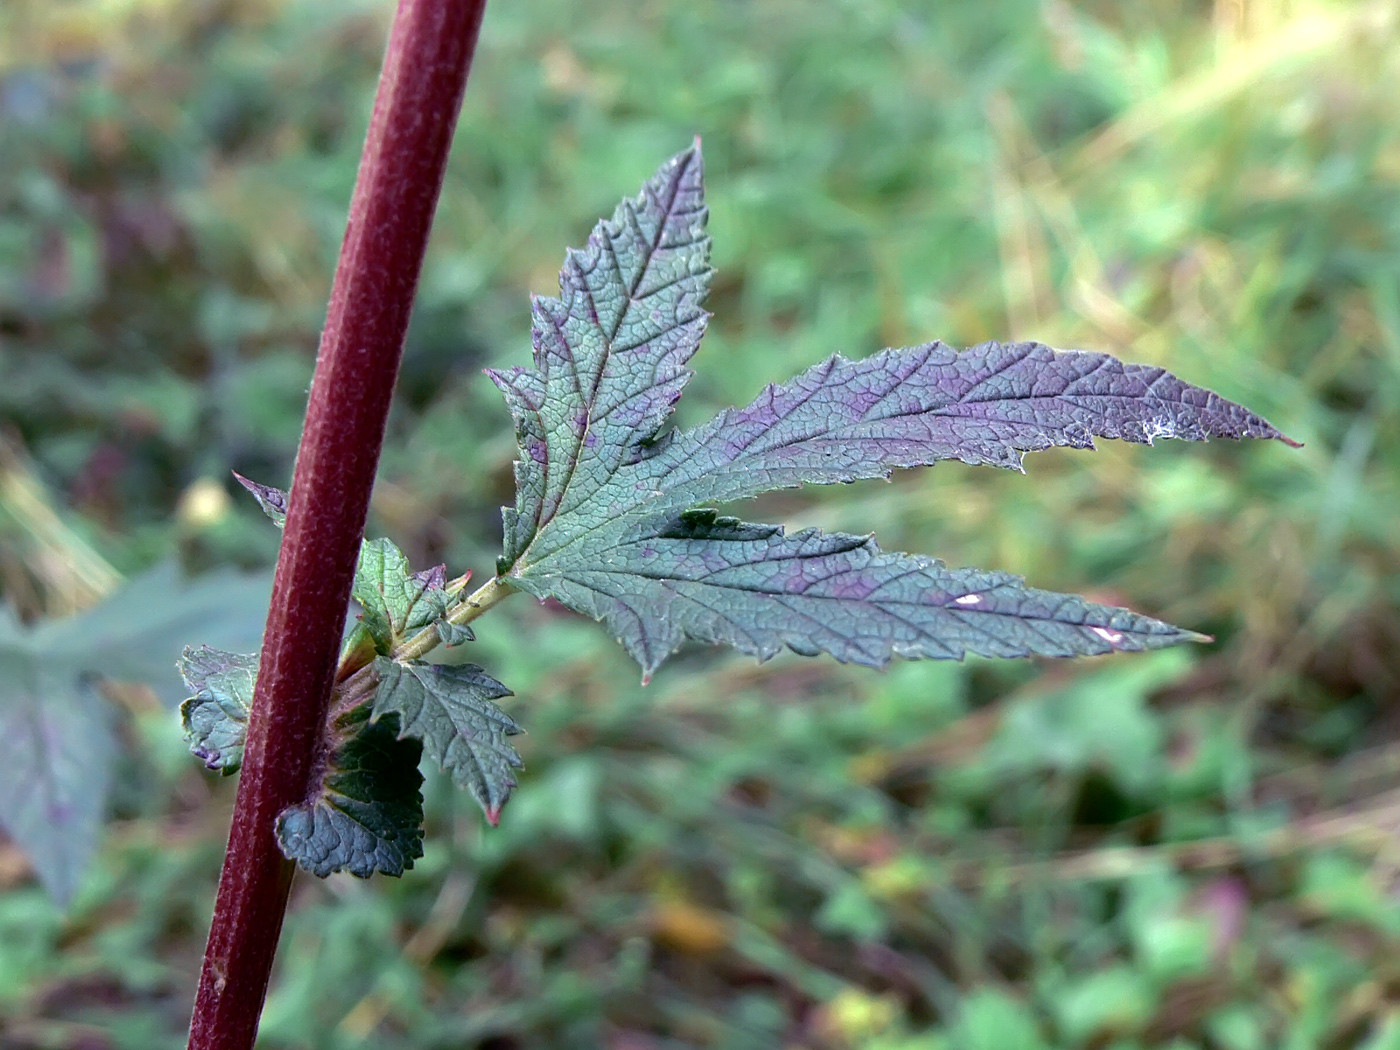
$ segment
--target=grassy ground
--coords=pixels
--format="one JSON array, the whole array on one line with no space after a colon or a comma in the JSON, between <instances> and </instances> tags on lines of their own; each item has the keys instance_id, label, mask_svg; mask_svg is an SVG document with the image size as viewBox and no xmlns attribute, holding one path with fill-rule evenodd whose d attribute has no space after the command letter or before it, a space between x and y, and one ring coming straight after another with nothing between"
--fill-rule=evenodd
<instances>
[{"instance_id":1,"label":"grassy ground","mask_svg":"<svg viewBox=\"0 0 1400 1050\"><path fill-rule=\"evenodd\" d=\"M484 828L471 802L430 777L428 856L402 881L299 880L263 1029L265 1047L898 1050L1400 1048L1400 134L1400 15L1392 2L798 2L612 4L519 0L489 10L410 342L371 526L426 559L488 572L510 483L509 418L479 368L525 360L528 291L550 292L564 247L696 132L704 137L718 272L712 325L681 417L692 422L836 351L852 356L929 339L1035 338L1156 363L1247 403L1307 445L1122 447L1032 457L1029 477L951 466L764 501L746 517L877 533L883 545L1025 574L1038 585L1091 593L1218 636L1211 647L1069 664L902 664L881 675L788 655L765 665L706 650L686 651L642 689L635 668L595 626L517 598L483 623L474 655L515 689L528 772L498 831ZM193 567L270 564L277 537L228 486L229 469L285 483L390 5L359 0L6 0L0 11L0 404L9 446L0 518L0 586L27 617L60 613L176 550ZM180 1047L233 793L187 759L173 714L128 691L122 717L128 751L100 861L66 914L47 904L15 849L0 843L0 1046L17 1050ZM59 535L19 492L46 494L69 530Z\"/></svg>"}]
</instances>

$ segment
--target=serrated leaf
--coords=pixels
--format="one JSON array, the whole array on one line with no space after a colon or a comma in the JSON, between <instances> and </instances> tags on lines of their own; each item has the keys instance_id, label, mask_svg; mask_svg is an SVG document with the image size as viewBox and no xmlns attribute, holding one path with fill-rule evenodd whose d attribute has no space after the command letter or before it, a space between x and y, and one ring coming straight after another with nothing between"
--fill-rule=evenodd
<instances>
[{"instance_id":1,"label":"serrated leaf","mask_svg":"<svg viewBox=\"0 0 1400 1050\"><path fill-rule=\"evenodd\" d=\"M416 573L412 572L407 558L397 546L387 539L364 540L360 552L351 595L363 608L361 620L373 638L379 653L389 654L409 633L438 622L440 634L448 645L474 638L469 628L445 623L444 618L459 598L446 590L445 566L441 565Z\"/></svg>"},{"instance_id":2,"label":"serrated leaf","mask_svg":"<svg viewBox=\"0 0 1400 1050\"><path fill-rule=\"evenodd\" d=\"M488 373L503 392L515 418L522 457L516 466L517 507L505 510L505 565L512 564L551 522L587 511L618 471L647 452L647 445L666 421L692 372L685 365L697 348L709 315L700 306L711 280L701 157L698 144L660 167L635 200L623 200L611 219L597 224L584 251L569 250L560 278L561 297L533 300L534 369L516 368Z\"/></svg>"},{"instance_id":3,"label":"serrated leaf","mask_svg":"<svg viewBox=\"0 0 1400 1050\"><path fill-rule=\"evenodd\" d=\"M533 594L550 596L603 622L650 675L686 638L729 645L767 660L785 646L806 656L825 651L841 661L882 667L892 656L961 660L968 653L992 657L1071 656L1159 648L1203 637L1127 610L1098 605L1077 597L1029 588L1018 576L971 569L950 569L933 558L881 551L872 538L806 530L788 536L780 526L752 524L695 511L660 530L641 530L606 547L580 543L576 561L553 560L550 572L522 576L518 583Z\"/></svg>"},{"instance_id":4,"label":"serrated leaf","mask_svg":"<svg viewBox=\"0 0 1400 1050\"><path fill-rule=\"evenodd\" d=\"M235 479L257 500L264 513L280 528L284 528L288 509L288 496L285 491L255 482L233 471Z\"/></svg>"},{"instance_id":5,"label":"serrated leaf","mask_svg":"<svg viewBox=\"0 0 1400 1050\"><path fill-rule=\"evenodd\" d=\"M282 853L319 878L341 870L364 879L377 872L398 877L423 855L422 775L417 771L422 749L417 739L399 737L396 715L375 722L361 721L350 738L334 751L315 797L280 813L274 825ZM357 717L367 720L368 712L362 708Z\"/></svg>"},{"instance_id":6,"label":"serrated leaf","mask_svg":"<svg viewBox=\"0 0 1400 1050\"><path fill-rule=\"evenodd\" d=\"M463 624L457 624L444 619L436 622L436 627L441 643L450 648L454 647L475 639L475 635L470 626Z\"/></svg>"},{"instance_id":7,"label":"serrated leaf","mask_svg":"<svg viewBox=\"0 0 1400 1050\"><path fill-rule=\"evenodd\" d=\"M869 539L805 532L788 537L775 528L691 515L692 508L801 484L847 482L948 459L1018 468L1025 452L1057 446L1092 448L1095 436L1149 443L1158 438L1288 438L1249 410L1158 369L1084 351L1057 351L1037 343L988 343L960 353L939 342L883 352L860 362L835 356L786 384L769 386L748 408L728 410L700 428L658 436L685 384L707 316L700 305L710 277L699 146L669 161L610 221L598 224L584 252L570 251L560 278L562 297L535 302L535 368L492 373L515 418L519 446L517 506L505 511L505 552L498 569L510 584L605 621L649 672L686 637L724 642L766 658L782 646L880 665L893 654L920 656L1074 654L1175 644L1198 636L1148 618L1033 589L1006 575L949 569L932 559L882 552Z\"/></svg>"},{"instance_id":8,"label":"serrated leaf","mask_svg":"<svg viewBox=\"0 0 1400 1050\"><path fill-rule=\"evenodd\" d=\"M416 573L412 572L407 558L397 546L387 539L364 540L359 552L352 594L364 611L361 619L381 653L389 653L405 634L440 621L439 632L443 642L450 646L475 639L470 627L447 623L443 619L458 599L457 594L446 591L445 566L441 565ZM285 527L288 497L284 491L249 480L235 472L234 476L254 497L267 515L280 527Z\"/></svg>"},{"instance_id":9,"label":"serrated leaf","mask_svg":"<svg viewBox=\"0 0 1400 1050\"><path fill-rule=\"evenodd\" d=\"M259 664L259 654L233 654L205 646L185 648L178 668L187 686L196 693L183 702L180 708L183 728L192 753L210 769L228 775L237 771L241 765L246 739L248 718Z\"/></svg>"},{"instance_id":10,"label":"serrated leaf","mask_svg":"<svg viewBox=\"0 0 1400 1050\"><path fill-rule=\"evenodd\" d=\"M418 661L400 662L380 657L374 664L380 680L373 704L374 718L397 713L401 734L421 739L427 752L456 783L472 793L494 826L517 783L512 770L523 766L520 756L506 738L523 732L520 726L493 702L512 693L476 665L437 665Z\"/></svg>"},{"instance_id":11,"label":"serrated leaf","mask_svg":"<svg viewBox=\"0 0 1400 1050\"><path fill-rule=\"evenodd\" d=\"M889 476L892 470L949 460L1021 470L1024 453L1060 446L1092 450L1095 436L1148 444L1167 437L1188 440L1274 438L1294 444L1264 419L1210 391L1186 383L1159 367L1124 363L1100 352L1059 351L1034 342L1005 344L992 341L959 353L941 342L884 351L860 362L834 356L788 383L770 386L747 408L727 410L706 425L678 436L650 473L669 507L736 499L779 488Z\"/></svg>"}]
</instances>

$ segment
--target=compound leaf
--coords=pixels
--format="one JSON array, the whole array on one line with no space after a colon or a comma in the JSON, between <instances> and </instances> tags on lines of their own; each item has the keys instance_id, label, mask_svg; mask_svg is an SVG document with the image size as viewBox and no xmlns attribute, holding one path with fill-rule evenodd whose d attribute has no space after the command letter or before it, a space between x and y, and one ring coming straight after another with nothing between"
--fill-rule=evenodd
<instances>
[{"instance_id":1,"label":"compound leaf","mask_svg":"<svg viewBox=\"0 0 1400 1050\"><path fill-rule=\"evenodd\" d=\"M1186 383L1159 367L1124 363L1099 352L1059 351L1038 343L986 343L962 352L936 342L916 347L886 350L860 362L835 356L784 385L771 385L747 408L726 410L708 424L677 437L653 471L655 485L671 507L740 498L779 488L888 476L892 470L953 459L1020 470L1024 453L1059 446L1092 450L1095 436L1151 445L1156 439L1277 438L1293 444L1262 417L1210 391Z\"/></svg>"},{"instance_id":2,"label":"compound leaf","mask_svg":"<svg viewBox=\"0 0 1400 1050\"><path fill-rule=\"evenodd\" d=\"M334 750L316 794L306 802L284 810L275 821L276 836L284 855L320 878L340 870L365 879L377 871L398 877L422 855L423 830L422 777L418 770L422 747L416 739L400 739L396 716L391 715L376 722L368 722L368 711L363 708L351 715L357 720L348 739Z\"/></svg>"},{"instance_id":3,"label":"compound leaf","mask_svg":"<svg viewBox=\"0 0 1400 1050\"><path fill-rule=\"evenodd\" d=\"M871 539L745 524L692 508L807 483L847 482L948 459L1020 469L1023 453L1055 446L1092 448L1095 436L1150 443L1159 438L1288 438L1249 410L1154 367L1126 364L1099 353L1054 350L1038 343L988 343L960 353L937 341L852 362L838 356L693 430L659 434L681 392L707 318L701 304L710 277L699 145L664 164L637 197L596 228L585 251L569 251L560 280L562 297L535 302L535 368L492 373L515 418L519 448L516 508L505 510L505 551L497 570L513 586L603 620L649 673L686 637L725 643L766 658L782 647L877 665L896 655L924 657L1071 655L1160 647L1201 637L1149 618L1032 588L1005 574L949 569L933 559L881 551Z\"/></svg>"},{"instance_id":4,"label":"compound leaf","mask_svg":"<svg viewBox=\"0 0 1400 1050\"><path fill-rule=\"evenodd\" d=\"M180 710L184 731L192 753L210 769L229 775L237 771L241 765L246 739L248 718L259 662L259 654L233 654L205 646L185 648L178 666L187 687L196 692L182 703Z\"/></svg>"},{"instance_id":5,"label":"compound leaf","mask_svg":"<svg viewBox=\"0 0 1400 1050\"><path fill-rule=\"evenodd\" d=\"M968 652L989 657L1070 656L1159 648L1203 637L1127 610L1098 605L1080 598L1026 587L1022 579L1000 572L950 568L928 557L881 551L871 538L806 530L789 535L779 526L751 524L701 511L686 514L662 530L643 530L607 546L580 545L577 559L555 559L552 570L520 577L519 586L540 596L548 595L603 622L649 674L687 638L729 645L767 660L785 646L806 656L825 651L841 661L882 667L893 655L915 658L962 659Z\"/></svg>"},{"instance_id":6,"label":"compound leaf","mask_svg":"<svg viewBox=\"0 0 1400 1050\"><path fill-rule=\"evenodd\" d=\"M523 767L520 755L506 738L523 732L520 726L493 702L512 693L477 665L437 665L418 661L400 662L380 657L374 664L380 680L373 704L374 718L397 713L401 735L417 737L441 768L450 774L456 783L471 792L495 826L501 811L517 783L512 770Z\"/></svg>"}]
</instances>

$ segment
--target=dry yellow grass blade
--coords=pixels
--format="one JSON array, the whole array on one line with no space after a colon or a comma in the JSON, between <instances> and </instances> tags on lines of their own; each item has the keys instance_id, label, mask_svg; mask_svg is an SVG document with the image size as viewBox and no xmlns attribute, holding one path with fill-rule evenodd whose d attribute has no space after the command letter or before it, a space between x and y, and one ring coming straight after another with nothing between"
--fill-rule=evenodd
<instances>
[{"instance_id":1,"label":"dry yellow grass blade","mask_svg":"<svg viewBox=\"0 0 1400 1050\"><path fill-rule=\"evenodd\" d=\"M113 591L122 580L121 574L56 513L41 482L34 476L20 450L0 439L0 517L18 541L18 551L7 544L0 544L6 590L24 599L28 590L26 612L54 617L70 614L91 606Z\"/></svg>"},{"instance_id":2,"label":"dry yellow grass blade","mask_svg":"<svg viewBox=\"0 0 1400 1050\"><path fill-rule=\"evenodd\" d=\"M1069 191L1048 157L1040 150L1010 98L998 93L989 100L986 114L1008 167L1006 187L997 185L998 200L1012 192L1034 206L1070 263L1071 275L1065 307L1089 322L1119 353L1137 341L1149 326L1118 300L1111 288L1102 261L1085 234ZM1035 277L1024 276L1014 280L1006 295L1024 295L1028 282L1049 288L1048 262L1037 230L1019 235L1026 241L1026 252L1019 255L1021 268L1036 266L1042 272ZM1004 221L999 207L997 219L1002 249L1004 275L1013 255L1008 255L1007 241L1000 232ZM1033 226L1022 204L1017 214L1025 227ZM1046 339L1065 341L1058 333L1046 332ZM1030 254L1041 244L1041 257ZM1011 317L1015 331L1018 318L1014 313ZM1077 333L1065 332L1072 343ZM1036 321L1044 321L1044 315L1037 312Z\"/></svg>"},{"instance_id":3,"label":"dry yellow grass blade","mask_svg":"<svg viewBox=\"0 0 1400 1050\"><path fill-rule=\"evenodd\" d=\"M1295 73L1359 38L1379 39L1395 32L1400 7L1390 0L1381 0L1352 7L1308 11L1285 23L1276 31L1224 46L1214 67L1183 77L1153 97L1142 102L1087 142L1074 157L1071 165L1076 173L1091 171L1113 161L1135 145L1170 126L1195 120L1213 111L1263 79Z\"/></svg>"}]
</instances>

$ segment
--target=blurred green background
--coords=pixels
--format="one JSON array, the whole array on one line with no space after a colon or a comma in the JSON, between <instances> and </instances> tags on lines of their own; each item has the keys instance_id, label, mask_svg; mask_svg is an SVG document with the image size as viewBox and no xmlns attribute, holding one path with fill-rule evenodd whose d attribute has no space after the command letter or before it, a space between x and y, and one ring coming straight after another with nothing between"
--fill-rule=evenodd
<instances>
[{"instance_id":1,"label":"blurred green background","mask_svg":"<svg viewBox=\"0 0 1400 1050\"><path fill-rule=\"evenodd\" d=\"M517 598L482 622L473 655L513 688L528 771L498 830L430 770L428 855L403 880L298 880L259 1045L283 1047L893 1050L1400 1048L1400 39L1400 5L1309 0L998 0L994 2L493 0L473 73L405 358L370 524L421 563L490 572L514 449L507 413L480 368L526 361L529 292L552 292L563 249L696 133L703 135L718 274L711 327L680 420L693 423L836 351L853 356L930 339L1033 338L1159 364L1261 412L1307 447L1168 444L1034 455L1028 477L949 464L855 487L785 494L742 509L747 518L878 534L881 545L1014 572L1218 635L1212 646L1074 663L902 663L881 674L788 655L768 663L687 649L642 689L636 669L596 625ZM4 599L27 621L70 613L173 554L191 569L270 566L278 538L228 472L285 485L391 6L388 0L2 0L0 19L0 577ZM173 710L138 687L110 691L125 748L99 859L66 912L48 902L18 850L0 840L0 1047L23 1050L181 1047L234 791L187 757Z\"/></svg>"}]
</instances>

